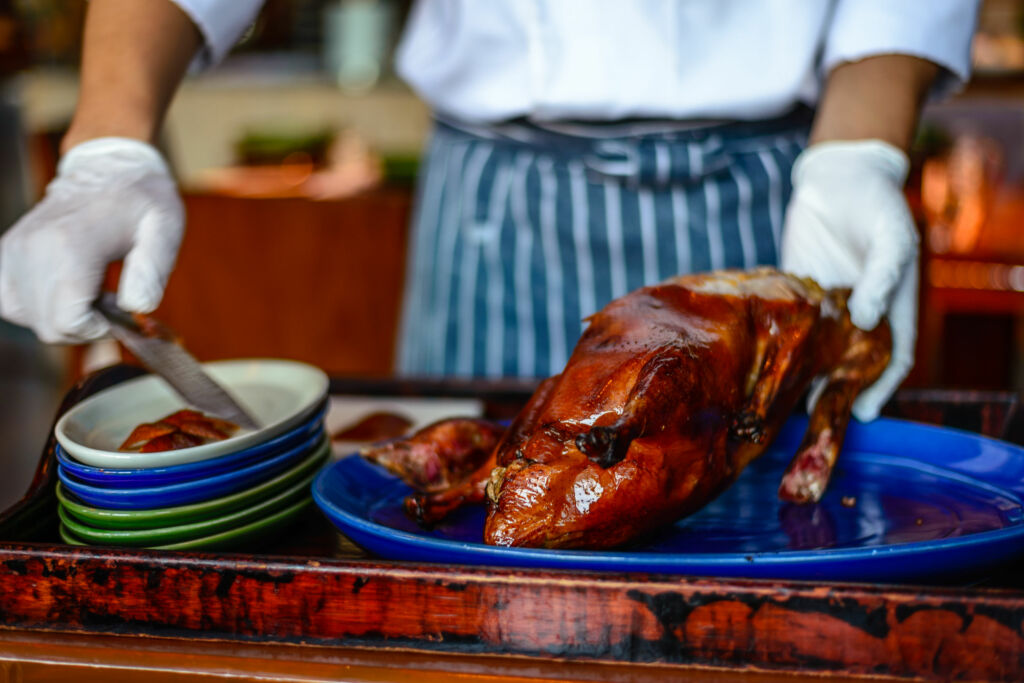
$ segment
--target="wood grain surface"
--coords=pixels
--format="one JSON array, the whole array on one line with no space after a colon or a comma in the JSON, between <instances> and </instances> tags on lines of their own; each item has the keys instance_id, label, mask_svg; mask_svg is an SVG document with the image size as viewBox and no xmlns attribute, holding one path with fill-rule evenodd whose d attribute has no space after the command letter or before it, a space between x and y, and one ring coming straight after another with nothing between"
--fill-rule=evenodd
<instances>
[{"instance_id":1,"label":"wood grain surface","mask_svg":"<svg viewBox=\"0 0 1024 683\"><path fill-rule=\"evenodd\" d=\"M194 674L273 680L324 680L342 664L348 680L643 680L663 679L726 680L739 675L782 681L788 676L889 677L936 680L1024 680L1024 597L1018 564L991 578L1007 588L852 585L408 564L366 559L318 514L312 514L280 540L245 554L175 552L66 546L57 542L53 521L53 440L43 454L32 489L18 505L0 515L0 661L7 680L114 680L140 669L157 681ZM1017 434L1018 404L1013 396L971 393L910 396L898 403L911 413L996 434ZM138 369L120 366L89 376L68 395L62 410L87 396L138 374ZM523 389L505 385L494 387L430 384L432 392L476 392L503 410ZM406 381L381 383L375 390L413 395L427 387ZM376 392L367 380L334 380L333 390ZM306 659L324 668L280 667L290 658Z\"/></svg>"},{"instance_id":2,"label":"wood grain surface","mask_svg":"<svg viewBox=\"0 0 1024 683\"><path fill-rule=\"evenodd\" d=\"M1019 680L1024 674L1024 595L1016 591L933 589L748 581L455 567L376 562L86 549L6 544L0 551L0 625L18 629L413 650L448 654L526 656L547 660L748 668L764 670L978 680Z\"/></svg>"},{"instance_id":3,"label":"wood grain surface","mask_svg":"<svg viewBox=\"0 0 1024 683\"><path fill-rule=\"evenodd\" d=\"M90 635L0 631L0 680L43 683L73 681L84 683L117 683L144 679L149 683L176 683L180 681L346 681L354 683L378 683L386 681L489 683L512 681L519 683L543 683L559 681L654 683L681 679L679 668L651 665L631 665L550 661L539 661L533 658L428 654L392 649L381 651L352 648L199 641L151 637L129 638ZM699 683L724 683L740 679L748 683L790 683L805 676L759 671L695 667L686 671L683 680ZM838 683L865 679L836 674L827 679ZM876 681L894 681L899 679L873 676Z\"/></svg>"}]
</instances>

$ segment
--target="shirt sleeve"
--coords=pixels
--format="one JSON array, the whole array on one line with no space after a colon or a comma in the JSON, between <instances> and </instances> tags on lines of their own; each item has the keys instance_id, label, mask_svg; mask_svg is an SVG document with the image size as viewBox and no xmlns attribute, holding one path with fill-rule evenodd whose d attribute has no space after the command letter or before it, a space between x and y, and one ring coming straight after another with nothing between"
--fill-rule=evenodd
<instances>
[{"instance_id":1,"label":"shirt sleeve","mask_svg":"<svg viewBox=\"0 0 1024 683\"><path fill-rule=\"evenodd\" d=\"M256 18L264 0L172 0L195 24L203 37L204 45L191 66L194 70L211 66L222 60Z\"/></svg>"},{"instance_id":2,"label":"shirt sleeve","mask_svg":"<svg viewBox=\"0 0 1024 683\"><path fill-rule=\"evenodd\" d=\"M882 54L904 54L922 58L941 66L943 71L933 88L933 95L947 94L963 85L970 76L970 47L977 20L980 0L837 0L832 20L827 30L821 62L822 70L826 74L839 64Z\"/></svg>"}]
</instances>

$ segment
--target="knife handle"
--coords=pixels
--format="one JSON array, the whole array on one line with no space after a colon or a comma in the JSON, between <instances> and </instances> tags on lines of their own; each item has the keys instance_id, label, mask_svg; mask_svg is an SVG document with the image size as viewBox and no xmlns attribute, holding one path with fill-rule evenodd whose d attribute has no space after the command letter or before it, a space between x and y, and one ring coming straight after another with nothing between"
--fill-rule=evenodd
<instances>
[{"instance_id":1,"label":"knife handle","mask_svg":"<svg viewBox=\"0 0 1024 683\"><path fill-rule=\"evenodd\" d=\"M165 339L180 344L180 339L171 329L149 316L130 313L120 308L116 302L116 292L105 291L94 301L93 306L109 323L146 337Z\"/></svg>"},{"instance_id":2,"label":"knife handle","mask_svg":"<svg viewBox=\"0 0 1024 683\"><path fill-rule=\"evenodd\" d=\"M141 333L140 327L131 314L119 308L116 303L116 292L104 291L93 303L93 308L97 310L109 323L123 327L139 333Z\"/></svg>"}]
</instances>

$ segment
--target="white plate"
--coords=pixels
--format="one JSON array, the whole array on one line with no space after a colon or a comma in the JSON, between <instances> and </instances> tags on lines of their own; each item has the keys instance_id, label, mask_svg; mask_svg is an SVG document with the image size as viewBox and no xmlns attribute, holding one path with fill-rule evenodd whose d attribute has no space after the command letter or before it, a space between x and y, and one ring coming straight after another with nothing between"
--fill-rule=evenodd
<instances>
[{"instance_id":1,"label":"white plate","mask_svg":"<svg viewBox=\"0 0 1024 683\"><path fill-rule=\"evenodd\" d=\"M193 462L231 453L259 444L297 425L324 400L328 389L328 378L320 369L294 361L267 359L247 359L206 363L203 367L264 427L258 431L242 430L225 440L188 448L153 453L119 452L118 447L138 424L153 421L178 410L189 407L161 378L151 375L128 381L94 395L69 410L57 423L54 435L67 453L81 462L98 467L123 468L150 468Z\"/></svg>"}]
</instances>

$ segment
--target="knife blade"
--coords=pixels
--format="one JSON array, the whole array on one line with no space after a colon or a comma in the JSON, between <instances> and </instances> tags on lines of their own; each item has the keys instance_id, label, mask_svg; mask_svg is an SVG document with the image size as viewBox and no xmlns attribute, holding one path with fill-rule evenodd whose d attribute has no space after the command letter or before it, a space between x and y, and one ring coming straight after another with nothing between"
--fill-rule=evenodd
<instances>
[{"instance_id":1,"label":"knife blade","mask_svg":"<svg viewBox=\"0 0 1024 683\"><path fill-rule=\"evenodd\" d=\"M146 318L142 321L116 306L116 293L106 291L94 303L93 307L109 322L112 336L123 344L150 370L161 377L189 404L211 415L225 419L248 429L259 429L260 425L228 392L208 375L197 360L178 342L170 330L152 318Z\"/></svg>"}]
</instances>

